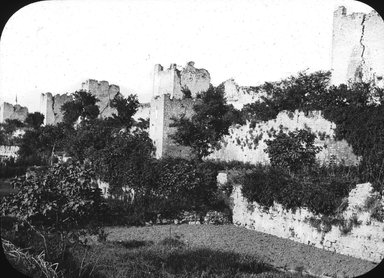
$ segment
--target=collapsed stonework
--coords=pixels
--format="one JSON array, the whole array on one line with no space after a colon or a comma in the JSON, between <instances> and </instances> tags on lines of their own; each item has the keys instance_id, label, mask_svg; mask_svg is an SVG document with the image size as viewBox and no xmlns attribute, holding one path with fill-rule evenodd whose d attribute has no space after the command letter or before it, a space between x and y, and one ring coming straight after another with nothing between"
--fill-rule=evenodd
<instances>
[{"instance_id":1,"label":"collapsed stonework","mask_svg":"<svg viewBox=\"0 0 384 278\"><path fill-rule=\"evenodd\" d=\"M28 112L28 108L22 106L18 104L13 105L9 103L5 102L3 102L0 106L0 123L4 123L6 119L11 119L20 120L22 123L27 118Z\"/></svg>"},{"instance_id":2,"label":"collapsed stonework","mask_svg":"<svg viewBox=\"0 0 384 278\"><path fill-rule=\"evenodd\" d=\"M245 104L253 103L253 102L261 100L261 96L266 96L266 93L259 90L255 87L245 86L239 86L232 77L222 83L224 90L224 95L226 100L228 104L232 104L236 109L241 110Z\"/></svg>"},{"instance_id":3,"label":"collapsed stonework","mask_svg":"<svg viewBox=\"0 0 384 278\"><path fill-rule=\"evenodd\" d=\"M153 83L153 97L162 95L169 94L171 99L183 99L184 95L183 90L189 90L192 98L195 98L197 94L207 91L209 87L210 83L210 75L208 71L204 69L199 69L194 67L194 62L188 62L186 66L183 68L175 64L171 64L169 68L165 70L160 64L156 64L154 68Z\"/></svg>"},{"instance_id":4,"label":"collapsed stonework","mask_svg":"<svg viewBox=\"0 0 384 278\"><path fill-rule=\"evenodd\" d=\"M116 109L110 107L110 102L116 95L120 94L120 88L116 85L110 84L106 81L102 81L98 82L97 80L89 79L82 83L81 89L91 93L99 99L99 102L97 102L100 112L100 116L103 118L112 116L113 113L116 113ZM68 101L72 100L72 96L68 94L57 94L53 96L51 93L42 93L40 103L40 112L45 116L44 123L46 125L54 125L63 121L63 113L61 110L62 105Z\"/></svg>"},{"instance_id":5,"label":"collapsed stonework","mask_svg":"<svg viewBox=\"0 0 384 278\"><path fill-rule=\"evenodd\" d=\"M368 82L373 82L376 86L384 87L384 35L384 22L378 13L374 10L368 14L362 13L356 13L348 14L345 7L341 6L334 12L333 25L332 50L332 74L331 83L337 85L342 83L347 84L348 81L357 82L361 81Z\"/></svg>"},{"instance_id":6,"label":"collapsed stonework","mask_svg":"<svg viewBox=\"0 0 384 278\"><path fill-rule=\"evenodd\" d=\"M65 103L71 100L72 100L72 96L68 94L65 94L61 95L57 94L53 96L52 94L48 92L49 93L42 93L40 99L40 113L44 115L44 125L54 125L60 122L62 122L63 118L63 113L61 110L61 106Z\"/></svg>"},{"instance_id":7,"label":"collapsed stonework","mask_svg":"<svg viewBox=\"0 0 384 278\"><path fill-rule=\"evenodd\" d=\"M115 109L110 106L110 101L114 99L115 96L120 95L120 89L118 85L110 84L106 81L102 81L98 82L97 80L89 79L82 83L82 90L84 90L91 93L99 99L99 102L96 103L99 107L101 117L104 118L112 116L113 113L117 113Z\"/></svg>"}]
</instances>

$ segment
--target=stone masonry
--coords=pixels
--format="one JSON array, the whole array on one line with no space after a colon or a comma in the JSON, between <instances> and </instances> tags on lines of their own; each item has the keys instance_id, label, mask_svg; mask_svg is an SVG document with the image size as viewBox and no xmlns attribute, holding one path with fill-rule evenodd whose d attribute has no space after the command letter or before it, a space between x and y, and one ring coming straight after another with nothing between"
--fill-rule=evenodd
<instances>
[{"instance_id":1,"label":"stone masonry","mask_svg":"<svg viewBox=\"0 0 384 278\"><path fill-rule=\"evenodd\" d=\"M110 84L106 81L102 81L98 82L97 80L89 79L82 83L81 89L89 92L96 96L100 101L96 103L99 106L100 114L103 118L112 116L112 113L116 113L115 109L110 107L110 102L116 95L120 94L120 88L116 85ZM72 96L68 94L63 94L61 95L57 94L53 96L51 93L41 93L40 112L45 116L44 123L46 125L53 125L58 123L63 120L63 112L61 111L61 107L66 101L72 100Z\"/></svg>"},{"instance_id":2,"label":"stone masonry","mask_svg":"<svg viewBox=\"0 0 384 278\"><path fill-rule=\"evenodd\" d=\"M14 119L19 120L22 122L25 120L28 114L28 108L22 106L18 104L13 105L9 103L5 102L3 102L0 106L0 123L4 123L6 119Z\"/></svg>"},{"instance_id":3,"label":"stone masonry","mask_svg":"<svg viewBox=\"0 0 384 278\"><path fill-rule=\"evenodd\" d=\"M340 6L334 13L333 26L332 49L332 84L336 85L350 81L371 81L380 87L384 86L384 21L376 11L373 11L368 14L362 13L357 13L347 14L346 7Z\"/></svg>"}]
</instances>

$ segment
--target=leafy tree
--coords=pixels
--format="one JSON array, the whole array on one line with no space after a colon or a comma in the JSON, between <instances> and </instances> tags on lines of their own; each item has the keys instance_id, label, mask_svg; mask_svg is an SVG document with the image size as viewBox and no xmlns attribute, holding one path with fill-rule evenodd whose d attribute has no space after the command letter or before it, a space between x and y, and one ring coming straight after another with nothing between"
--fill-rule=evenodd
<instances>
[{"instance_id":1,"label":"leafy tree","mask_svg":"<svg viewBox=\"0 0 384 278\"><path fill-rule=\"evenodd\" d=\"M73 93L73 100L67 102L62 105L61 109L64 113L63 122L68 124L72 124L77 121L79 117L83 120L89 120L97 118L99 114L99 108L96 104L99 100L93 95L89 92L83 90L77 91Z\"/></svg>"},{"instance_id":2,"label":"leafy tree","mask_svg":"<svg viewBox=\"0 0 384 278\"><path fill-rule=\"evenodd\" d=\"M52 164L53 153L56 151L63 151L67 141L71 136L73 132L73 128L64 124L65 123L60 123L56 125L49 125L40 127L37 129L26 130L25 134L23 136L20 141L20 148L18 152L19 160L27 162L34 164Z\"/></svg>"},{"instance_id":3,"label":"leafy tree","mask_svg":"<svg viewBox=\"0 0 384 278\"><path fill-rule=\"evenodd\" d=\"M293 172L297 172L300 170L311 168L316 162L316 155L322 148L314 145L315 135L306 130L301 129L287 134L281 131L277 135L273 140L266 140L267 148L265 152L269 154L270 161L272 166L283 168Z\"/></svg>"},{"instance_id":4,"label":"leafy tree","mask_svg":"<svg viewBox=\"0 0 384 278\"><path fill-rule=\"evenodd\" d=\"M4 123L1 124L2 129L5 133L6 134L10 136L19 128L24 127L24 123L17 119L6 119Z\"/></svg>"},{"instance_id":5,"label":"leafy tree","mask_svg":"<svg viewBox=\"0 0 384 278\"><path fill-rule=\"evenodd\" d=\"M88 157L94 166L99 177L103 180L109 182L110 186L110 193L114 196L118 197L123 195L123 190L125 189L132 188L138 192L146 186L142 185L153 181L147 181L144 173L152 171L148 168L154 152L154 147L151 140L146 132L139 131L134 133L126 132L118 132L109 138L108 143L103 148L95 149L95 147Z\"/></svg>"},{"instance_id":6,"label":"leafy tree","mask_svg":"<svg viewBox=\"0 0 384 278\"><path fill-rule=\"evenodd\" d=\"M19 188L18 192L7 197L1 204L1 211L3 215L11 214L20 219L27 221L33 225L47 227L57 230L68 230L74 228L79 228L93 221L98 221L104 207L101 192L94 179L94 173L89 165L74 162L72 163L56 164L45 172L38 172L28 177L20 177L14 181L14 185Z\"/></svg>"},{"instance_id":7,"label":"leafy tree","mask_svg":"<svg viewBox=\"0 0 384 278\"><path fill-rule=\"evenodd\" d=\"M133 115L137 112L139 106L139 102L137 96L132 94L125 98L119 94L116 94L114 98L111 102L111 106L112 108L116 108L117 112L117 115L113 113L113 119L119 124L129 129L134 123Z\"/></svg>"},{"instance_id":8,"label":"leafy tree","mask_svg":"<svg viewBox=\"0 0 384 278\"><path fill-rule=\"evenodd\" d=\"M273 119L277 116L278 113L284 110L293 111L297 109L302 111L321 110L324 108L324 97L327 93L331 72L318 71L313 73L299 72L297 76L292 76L277 82L267 82L262 85L255 88L256 91L262 92L266 95L261 97L261 99L253 103L245 105L242 110L243 117L253 123L260 121L265 121Z\"/></svg>"},{"instance_id":9,"label":"leafy tree","mask_svg":"<svg viewBox=\"0 0 384 278\"><path fill-rule=\"evenodd\" d=\"M35 129L37 129L43 124L44 120L44 115L38 112L33 112L35 113L28 113L26 120L25 118L25 123L29 126Z\"/></svg>"},{"instance_id":10,"label":"leafy tree","mask_svg":"<svg viewBox=\"0 0 384 278\"><path fill-rule=\"evenodd\" d=\"M187 119L184 114L179 118L173 118L173 124L170 126L177 127L177 130L175 134L171 136L174 141L179 144L191 147L196 157L201 160L204 157L210 154L218 144L219 141L224 135L228 134L228 130L231 125L237 123L242 123L242 119L240 113L231 105L226 104L226 101L224 97L224 90L223 86L216 87L216 88L211 85L207 92L201 93L201 99L198 103L194 105L194 114L191 119Z\"/></svg>"},{"instance_id":11,"label":"leafy tree","mask_svg":"<svg viewBox=\"0 0 384 278\"><path fill-rule=\"evenodd\" d=\"M83 161L89 157L93 152L106 148L108 144L112 137L114 130L116 133L119 129L115 127L107 118L106 120L100 119L93 119L93 120L81 122L73 131L70 137L69 136L66 145L65 143L64 149L68 155L79 161Z\"/></svg>"}]
</instances>

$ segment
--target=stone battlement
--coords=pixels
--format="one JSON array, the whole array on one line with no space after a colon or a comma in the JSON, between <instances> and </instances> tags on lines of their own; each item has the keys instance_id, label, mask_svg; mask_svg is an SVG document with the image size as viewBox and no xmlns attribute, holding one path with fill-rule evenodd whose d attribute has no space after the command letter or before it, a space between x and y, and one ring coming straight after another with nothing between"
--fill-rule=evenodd
<instances>
[{"instance_id":1,"label":"stone battlement","mask_svg":"<svg viewBox=\"0 0 384 278\"><path fill-rule=\"evenodd\" d=\"M28 114L28 108L20 105L18 104L13 105L9 103L5 102L4 102L0 104L0 123L4 123L6 119L12 119L19 120L22 122L25 120Z\"/></svg>"}]
</instances>

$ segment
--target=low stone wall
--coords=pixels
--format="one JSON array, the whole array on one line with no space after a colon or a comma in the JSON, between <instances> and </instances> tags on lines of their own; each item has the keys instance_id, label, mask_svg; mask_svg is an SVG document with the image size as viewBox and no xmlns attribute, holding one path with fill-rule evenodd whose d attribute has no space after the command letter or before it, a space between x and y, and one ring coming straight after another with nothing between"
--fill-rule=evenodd
<instances>
[{"instance_id":1,"label":"low stone wall","mask_svg":"<svg viewBox=\"0 0 384 278\"><path fill-rule=\"evenodd\" d=\"M249 203L242 195L240 185L235 186L232 194L233 202L233 224L250 229L307 244L320 248L331 251L378 263L384 258L384 223L375 220L370 217L370 214L363 209L366 199L374 194L371 186L368 182L367 184L358 184L355 189L351 191L348 200L348 207L343 213L343 218L347 219L352 216L357 217L356 221L361 222L361 225L353 226L351 231L345 235L338 226L331 225L328 231L319 230L308 223L311 217L318 217L305 208L299 208L295 212L283 209L281 205L276 203L267 211L263 210L261 206L256 203Z\"/></svg>"},{"instance_id":2,"label":"low stone wall","mask_svg":"<svg viewBox=\"0 0 384 278\"><path fill-rule=\"evenodd\" d=\"M5 158L9 158L14 157L12 158L17 158L18 154L17 153L19 149L19 147L17 146L10 146L0 145L0 157Z\"/></svg>"}]
</instances>

